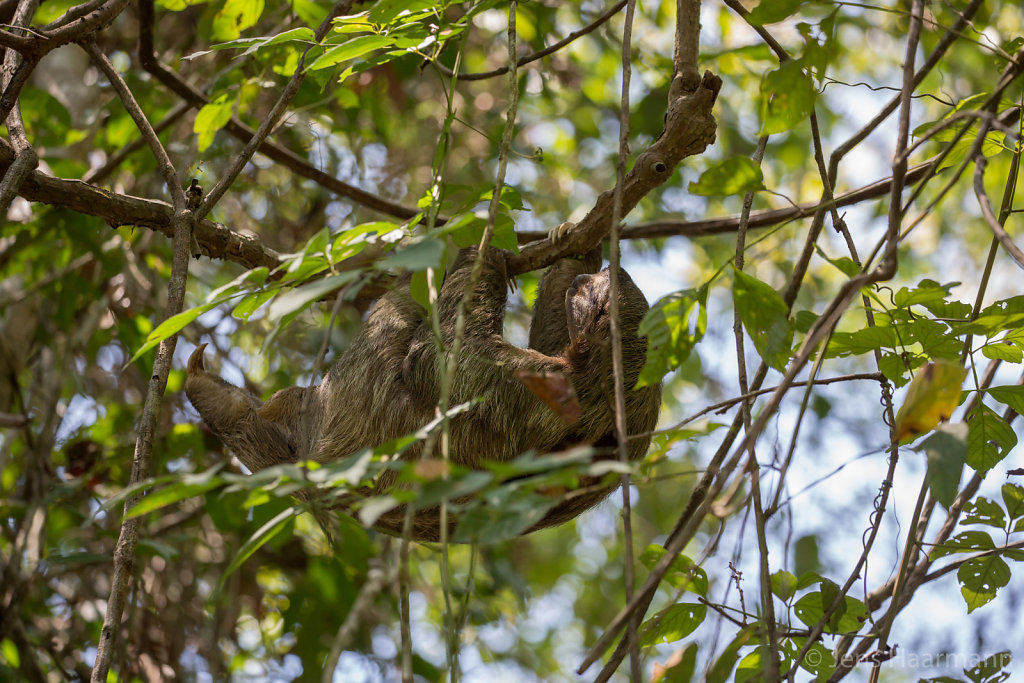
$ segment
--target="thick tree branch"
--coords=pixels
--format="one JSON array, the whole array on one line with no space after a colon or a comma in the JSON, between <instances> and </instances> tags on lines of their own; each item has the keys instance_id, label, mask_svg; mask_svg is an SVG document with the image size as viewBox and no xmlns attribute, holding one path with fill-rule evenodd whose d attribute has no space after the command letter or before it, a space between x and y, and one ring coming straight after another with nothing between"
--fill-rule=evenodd
<instances>
[{"instance_id":1,"label":"thick tree branch","mask_svg":"<svg viewBox=\"0 0 1024 683\"><path fill-rule=\"evenodd\" d=\"M707 71L698 88L670 102L666 116L666 125L661 135L649 148L639 155L633 167L626 176L621 189L623 218L651 191L666 182L682 159L700 153L714 141L716 124L711 112L721 86L721 79ZM518 256L508 259L509 275L515 275L541 268L569 255L585 253L599 243L608 233L611 227L614 191L606 190L598 198L594 206L581 221L556 244L548 239L524 247Z\"/></svg>"},{"instance_id":2,"label":"thick tree branch","mask_svg":"<svg viewBox=\"0 0 1024 683\"><path fill-rule=\"evenodd\" d=\"M24 179L38 164L38 156L28 139L19 105L15 100L9 110L4 110L4 118L16 156L14 163L6 170L0 182L0 217L5 217L19 187ZM35 60L21 56L16 50L7 50L3 58L2 79L3 90L5 94L17 80L26 78L35 65ZM16 8L12 21L13 25L19 27L27 27L38 6L38 0L21 0ZM16 93L20 88L20 84L12 90Z\"/></svg>"},{"instance_id":3,"label":"thick tree branch","mask_svg":"<svg viewBox=\"0 0 1024 683\"><path fill-rule=\"evenodd\" d=\"M130 0L112 0L104 2L94 0L73 8L48 26L35 30L28 36L20 36L7 31L0 31L0 45L16 50L26 57L37 60L49 52L68 43L75 42L96 31L108 26L124 9Z\"/></svg>"},{"instance_id":4,"label":"thick tree branch","mask_svg":"<svg viewBox=\"0 0 1024 683\"><path fill-rule=\"evenodd\" d=\"M99 217L113 227L135 226L154 230L173 238L173 208L165 202L118 194L98 188L81 181L55 178L34 170L28 174L18 190L19 194L27 200L65 208L87 215ZM236 262L248 268L263 266L273 269L281 263L279 254L263 244L259 238L236 233L222 225L207 220L195 223L195 234L205 255ZM0 138L0 172L5 172L14 161L14 154L9 144Z\"/></svg>"},{"instance_id":5,"label":"thick tree branch","mask_svg":"<svg viewBox=\"0 0 1024 683\"><path fill-rule=\"evenodd\" d=\"M833 202L807 203L784 208L762 210L751 213L747 225L748 229L771 227L812 215L819 210L853 205L866 200L885 196L891 190L891 176L871 184L837 196ZM648 239L680 236L692 238L713 235L734 233L738 228L742 218L741 214L693 221L670 219L645 222L623 227L621 239ZM905 179L908 184L915 183L925 176L936 160L931 159L909 170ZM546 239L548 231L524 231L517 231L517 237L520 244L526 244Z\"/></svg>"},{"instance_id":6,"label":"thick tree branch","mask_svg":"<svg viewBox=\"0 0 1024 683\"><path fill-rule=\"evenodd\" d=\"M676 16L672 82L670 86L670 101L674 101L688 93L694 92L701 83L698 61L699 52L700 12L700 0L676 0Z\"/></svg>"}]
</instances>

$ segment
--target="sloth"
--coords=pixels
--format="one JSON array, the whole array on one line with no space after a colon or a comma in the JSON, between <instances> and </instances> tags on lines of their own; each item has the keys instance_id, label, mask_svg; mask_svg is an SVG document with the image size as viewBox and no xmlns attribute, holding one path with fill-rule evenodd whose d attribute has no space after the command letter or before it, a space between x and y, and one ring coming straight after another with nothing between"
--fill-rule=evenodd
<instances>
[{"instance_id":1,"label":"sloth","mask_svg":"<svg viewBox=\"0 0 1024 683\"><path fill-rule=\"evenodd\" d=\"M560 259L541 276L526 349L504 340L503 327L508 287L505 252L491 247L479 257L477 248L461 249L439 292L440 347L425 311L410 295L408 276L375 303L360 332L318 386L286 388L265 401L205 370L202 345L189 357L185 393L203 420L249 470L306 460L327 463L416 432L436 418L442 380L455 336L457 314L476 258L484 259L466 314L463 340L449 400L452 406L479 399L476 405L449 418L448 457L452 463L478 469L488 462L507 462L528 451L551 453L586 444L614 459L614 380L610 333L610 270L599 271L601 256L597 249L581 259ZM624 376L628 458L636 461L644 456L660 409L661 386L634 387L646 357L647 339L638 335L638 325L649 307L645 297L626 272L620 269L619 308ZM583 476L577 489L553 506L527 533L569 521L605 498L619 483ZM575 392L578 409L570 422L525 386L523 375L566 378ZM410 537L424 542L440 538L440 511L436 508L414 510ZM372 527L388 534L402 534L406 514L401 506L380 516ZM387 469L362 493L379 496L395 486L396 471ZM439 444L427 455L422 440L402 452L402 459L441 458ZM457 523L457 515L448 514L451 531Z\"/></svg>"}]
</instances>

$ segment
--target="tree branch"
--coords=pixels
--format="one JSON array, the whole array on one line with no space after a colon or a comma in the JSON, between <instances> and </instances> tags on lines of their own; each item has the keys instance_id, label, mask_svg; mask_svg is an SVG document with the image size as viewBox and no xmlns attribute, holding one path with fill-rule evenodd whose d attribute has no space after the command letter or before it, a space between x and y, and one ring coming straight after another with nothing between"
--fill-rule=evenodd
<instances>
[{"instance_id":1,"label":"tree branch","mask_svg":"<svg viewBox=\"0 0 1024 683\"><path fill-rule=\"evenodd\" d=\"M126 226L137 226L157 231L172 238L174 209L166 202L119 194L98 188L82 181L55 178L33 170L21 184L17 192L27 200L69 209L87 215L99 217L113 227ZM248 268L263 266L273 269L280 264L280 254L264 245L259 238L234 232L220 224L205 220L195 224L195 234L205 255L236 262ZM11 145L0 138L0 172L5 172L15 159Z\"/></svg>"},{"instance_id":2,"label":"tree branch","mask_svg":"<svg viewBox=\"0 0 1024 683\"><path fill-rule=\"evenodd\" d=\"M622 188L622 217L626 216L650 191L666 182L676 167L684 158L700 153L714 141L716 124L711 112L722 82L716 75L706 71L698 89L669 102L665 128L660 136L649 148L639 155L633 167L626 176ZM612 220L614 190L605 190L599 197L587 215L556 244L547 239L528 245L508 261L509 275L516 275L544 267L563 257L585 253L598 244L609 232Z\"/></svg>"}]
</instances>

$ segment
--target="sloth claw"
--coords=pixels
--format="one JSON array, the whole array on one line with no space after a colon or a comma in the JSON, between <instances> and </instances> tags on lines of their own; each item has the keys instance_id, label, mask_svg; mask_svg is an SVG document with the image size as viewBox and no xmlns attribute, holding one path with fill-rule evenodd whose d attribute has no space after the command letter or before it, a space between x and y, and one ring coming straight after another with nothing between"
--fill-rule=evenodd
<instances>
[{"instance_id":1,"label":"sloth claw","mask_svg":"<svg viewBox=\"0 0 1024 683\"><path fill-rule=\"evenodd\" d=\"M204 358L204 352L207 345L205 342L197 346L190 356L187 365L187 371L189 375L197 374L205 373Z\"/></svg>"}]
</instances>

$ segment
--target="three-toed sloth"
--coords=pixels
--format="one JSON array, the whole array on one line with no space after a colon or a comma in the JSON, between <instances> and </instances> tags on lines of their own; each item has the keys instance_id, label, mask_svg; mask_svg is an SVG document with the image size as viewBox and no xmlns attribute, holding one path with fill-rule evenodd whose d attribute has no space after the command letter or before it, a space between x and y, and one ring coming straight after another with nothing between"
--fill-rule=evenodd
<instances>
[{"instance_id":1,"label":"three-toed sloth","mask_svg":"<svg viewBox=\"0 0 1024 683\"><path fill-rule=\"evenodd\" d=\"M452 463L476 469L490 461L509 461L529 450L545 454L585 443L604 448L614 457L614 381L610 329L610 272L600 270L600 253L595 251L583 259L562 259L549 268L540 281L529 336L529 348L516 347L502 337L508 285L504 251L488 248L466 315L462 346L448 405L483 399L471 408L451 417L447 452ZM407 278L376 302L361 331L318 386L281 389L266 402L204 370L202 345L190 357L185 392L202 419L252 472L281 463L303 461L330 462L413 433L435 419L446 361L455 335L457 315L478 250L463 249L444 280L437 302L443 348L442 354L425 311L410 295ZM660 409L661 385L634 388L646 355L647 339L638 335L638 325L649 308L646 299L625 271L620 270L619 302L629 459L640 459L645 453ZM580 417L569 423L527 388L516 374L564 375L576 391ZM569 521L607 496L618 484L582 477L579 489L557 504L530 531ZM415 540L439 540L439 508L416 510L410 532ZM400 507L380 516L374 528L401 535L405 513ZM384 470L367 494L382 494L394 485L395 471ZM423 441L404 450L403 459L423 457ZM438 444L430 457L441 457Z\"/></svg>"}]
</instances>

